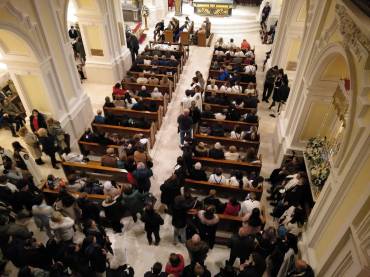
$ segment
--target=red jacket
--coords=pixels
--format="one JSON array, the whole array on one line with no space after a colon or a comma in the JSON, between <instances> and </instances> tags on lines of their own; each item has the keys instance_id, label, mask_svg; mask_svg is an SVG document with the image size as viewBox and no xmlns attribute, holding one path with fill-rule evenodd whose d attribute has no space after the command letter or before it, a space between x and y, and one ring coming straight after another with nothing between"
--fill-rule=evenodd
<instances>
[{"instance_id":1,"label":"red jacket","mask_svg":"<svg viewBox=\"0 0 370 277\"><path fill-rule=\"evenodd\" d=\"M175 267L170 264L170 262L167 263L165 268L165 272L169 274L173 274L177 277L181 276L182 271L183 273L184 267L184 259L182 255L181 254L177 254L180 260L180 263Z\"/></svg>"},{"instance_id":2,"label":"red jacket","mask_svg":"<svg viewBox=\"0 0 370 277\"><path fill-rule=\"evenodd\" d=\"M229 201L226 205L224 212L225 215L228 215L237 216L239 212L241 207L240 204L239 204L235 206L233 206Z\"/></svg>"}]
</instances>

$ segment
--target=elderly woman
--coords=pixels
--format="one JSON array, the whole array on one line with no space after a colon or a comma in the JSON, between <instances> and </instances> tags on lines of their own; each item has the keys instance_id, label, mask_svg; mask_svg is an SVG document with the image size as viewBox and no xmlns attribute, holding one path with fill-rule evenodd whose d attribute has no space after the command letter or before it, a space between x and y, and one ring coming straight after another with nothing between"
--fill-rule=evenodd
<instances>
[{"instance_id":1,"label":"elderly woman","mask_svg":"<svg viewBox=\"0 0 370 277\"><path fill-rule=\"evenodd\" d=\"M45 164L44 163L41 158L42 156L42 152L36 135L28 131L29 130L25 127L23 127L19 130L19 134L22 138L29 148L31 154L34 158L36 163L39 165Z\"/></svg>"},{"instance_id":2,"label":"elderly woman","mask_svg":"<svg viewBox=\"0 0 370 277\"><path fill-rule=\"evenodd\" d=\"M57 161L55 155L57 151L57 149L55 145L55 138L51 136L49 136L46 129L44 128L40 128L39 130L38 128L37 134L39 138L39 141L42 146L42 151L47 155L50 157L52 165L54 169L59 169L59 167L57 165L58 162Z\"/></svg>"},{"instance_id":3,"label":"elderly woman","mask_svg":"<svg viewBox=\"0 0 370 277\"><path fill-rule=\"evenodd\" d=\"M46 121L47 125L47 129L48 133L56 139L57 145L60 152L61 153L65 152L69 152L68 150L68 146L66 142L65 137L66 134L62 128L59 121L57 121L52 118L48 118Z\"/></svg>"},{"instance_id":4,"label":"elderly woman","mask_svg":"<svg viewBox=\"0 0 370 277\"><path fill-rule=\"evenodd\" d=\"M222 145L218 142L216 142L213 148L209 150L209 157L215 159L225 159L224 151Z\"/></svg>"},{"instance_id":5,"label":"elderly woman","mask_svg":"<svg viewBox=\"0 0 370 277\"><path fill-rule=\"evenodd\" d=\"M227 160L231 160L236 161L240 159L240 154L238 152L236 147L234 146L230 146L228 151L225 154L225 159Z\"/></svg>"},{"instance_id":6,"label":"elderly woman","mask_svg":"<svg viewBox=\"0 0 370 277\"><path fill-rule=\"evenodd\" d=\"M157 87L155 87L152 92L151 94L151 98L160 99L164 96L162 94Z\"/></svg>"}]
</instances>

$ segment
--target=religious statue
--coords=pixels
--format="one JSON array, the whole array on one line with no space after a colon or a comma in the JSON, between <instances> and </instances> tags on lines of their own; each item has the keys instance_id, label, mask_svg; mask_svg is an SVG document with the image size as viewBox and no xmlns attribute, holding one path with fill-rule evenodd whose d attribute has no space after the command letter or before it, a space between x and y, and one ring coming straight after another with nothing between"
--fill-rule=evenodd
<instances>
[{"instance_id":1,"label":"religious statue","mask_svg":"<svg viewBox=\"0 0 370 277\"><path fill-rule=\"evenodd\" d=\"M175 0L175 15L177 16L181 16L182 14L182 0Z\"/></svg>"}]
</instances>

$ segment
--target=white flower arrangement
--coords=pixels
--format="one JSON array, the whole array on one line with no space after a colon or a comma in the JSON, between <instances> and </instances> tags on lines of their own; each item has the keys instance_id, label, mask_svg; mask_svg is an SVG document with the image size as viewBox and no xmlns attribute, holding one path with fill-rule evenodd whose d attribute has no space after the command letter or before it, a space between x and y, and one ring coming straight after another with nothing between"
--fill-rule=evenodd
<instances>
[{"instance_id":1,"label":"white flower arrangement","mask_svg":"<svg viewBox=\"0 0 370 277\"><path fill-rule=\"evenodd\" d=\"M306 147L304 154L308 162L308 169L311 176L311 180L314 185L321 188L325 183L330 173L330 164L328 158L328 152L327 154L328 144L326 138L316 137L312 137L314 138L310 138Z\"/></svg>"}]
</instances>

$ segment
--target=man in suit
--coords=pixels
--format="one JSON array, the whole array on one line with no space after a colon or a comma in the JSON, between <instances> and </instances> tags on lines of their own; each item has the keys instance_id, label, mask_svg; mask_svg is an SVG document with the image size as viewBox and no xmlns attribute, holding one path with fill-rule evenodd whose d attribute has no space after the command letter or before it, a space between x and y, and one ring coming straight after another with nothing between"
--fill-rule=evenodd
<instances>
[{"instance_id":1,"label":"man in suit","mask_svg":"<svg viewBox=\"0 0 370 277\"><path fill-rule=\"evenodd\" d=\"M132 61L133 63L138 55L139 46L139 42L136 36L132 34L128 33L126 33L127 41L127 45L131 53Z\"/></svg>"},{"instance_id":2,"label":"man in suit","mask_svg":"<svg viewBox=\"0 0 370 277\"><path fill-rule=\"evenodd\" d=\"M70 39L74 40L79 36L78 31L73 27L75 26L71 26L68 32Z\"/></svg>"}]
</instances>

